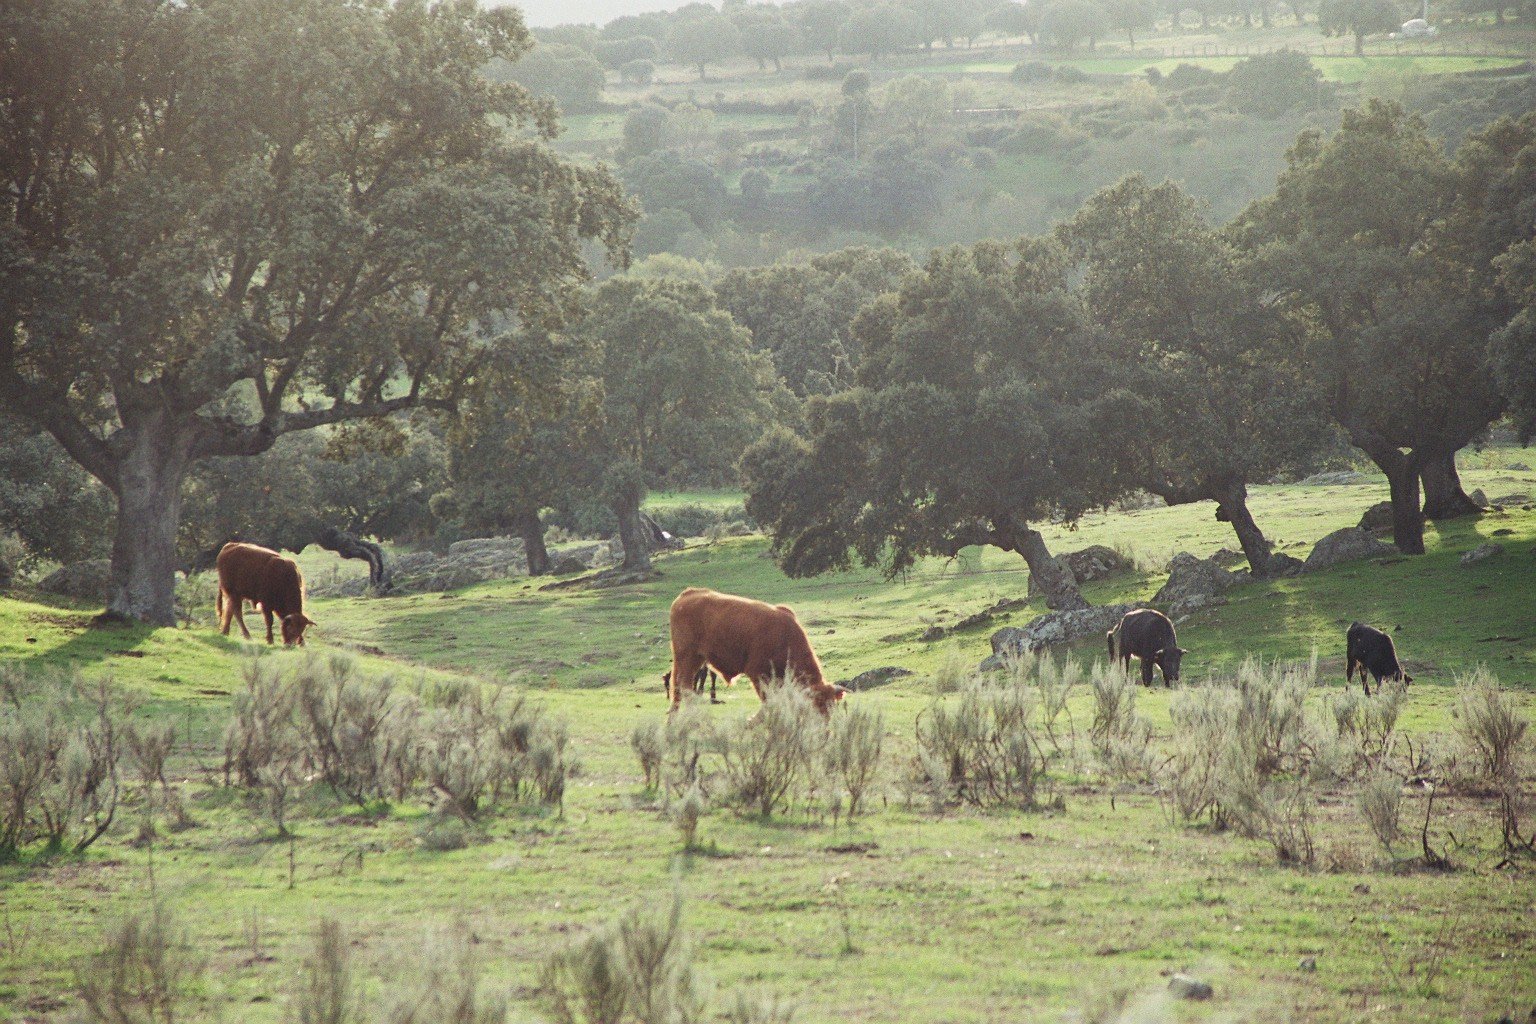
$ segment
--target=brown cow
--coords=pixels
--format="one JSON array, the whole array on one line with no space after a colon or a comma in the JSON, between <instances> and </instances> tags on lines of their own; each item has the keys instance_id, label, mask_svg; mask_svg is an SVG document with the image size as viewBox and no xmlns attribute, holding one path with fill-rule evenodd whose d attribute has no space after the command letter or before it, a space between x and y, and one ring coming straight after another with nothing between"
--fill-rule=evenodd
<instances>
[{"instance_id":1,"label":"brown cow","mask_svg":"<svg viewBox=\"0 0 1536 1024\"><path fill-rule=\"evenodd\" d=\"M673 659L670 675L670 697L674 709L680 702L683 688L695 680L702 666L711 666L727 681L744 674L750 678L760 699L771 679L791 677L806 689L819 710L825 714L847 691L825 681L824 673L805 632L790 608L695 587L685 589L671 605L670 622Z\"/></svg>"},{"instance_id":2,"label":"brown cow","mask_svg":"<svg viewBox=\"0 0 1536 1024\"><path fill-rule=\"evenodd\" d=\"M231 620L238 621L245 639L252 639L243 617L243 603L248 600L261 607L266 623L268 644L273 644L273 616L280 620L284 645L304 645L303 633L306 627L315 624L303 613L304 583L297 564L269 549L241 542L230 542L222 548L216 559L219 587L216 605L223 635L229 635Z\"/></svg>"}]
</instances>

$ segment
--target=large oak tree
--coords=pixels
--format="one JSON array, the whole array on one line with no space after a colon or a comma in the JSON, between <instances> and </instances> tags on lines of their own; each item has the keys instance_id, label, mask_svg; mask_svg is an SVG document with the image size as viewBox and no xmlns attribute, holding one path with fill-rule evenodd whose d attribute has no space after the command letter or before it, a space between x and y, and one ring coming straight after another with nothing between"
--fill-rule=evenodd
<instances>
[{"instance_id":1,"label":"large oak tree","mask_svg":"<svg viewBox=\"0 0 1536 1024\"><path fill-rule=\"evenodd\" d=\"M258 454L292 431L419 407L451 407L487 353L516 335L486 331L488 313L537 324L557 320L585 274L584 239L622 253L632 214L611 174L562 161L545 144L556 130L553 108L515 85L490 83L481 71L493 59L516 60L532 42L516 9L411 0L37 0L0 9L0 402L49 431L118 501L109 613L160 623L173 621L173 579L182 479L201 458Z\"/></svg>"},{"instance_id":2,"label":"large oak tree","mask_svg":"<svg viewBox=\"0 0 1536 1024\"><path fill-rule=\"evenodd\" d=\"M1142 487L1174 504L1213 500L1220 520L1231 524L1255 575L1268 575L1273 567L1271 546L1247 506L1247 485L1303 464L1328 440L1328 422L1310 390L1304 371L1290 356L1296 344L1295 331L1240 279L1232 246L1200 216L1194 200L1173 182L1151 185L1138 174L1093 195L1059 233L1081 264L1084 299L1092 316L1116 340L1126 381L1154 410L1143 428L1152 457L1140 466Z\"/></svg>"},{"instance_id":3,"label":"large oak tree","mask_svg":"<svg viewBox=\"0 0 1536 1024\"><path fill-rule=\"evenodd\" d=\"M1143 459L1136 425L1145 419L1146 405L1114 385L1114 346L1087 318L1069 286L1070 262L1059 246L1049 240L1027 239L1012 247L993 242L938 251L898 291L867 305L854 326L864 352L856 388L808 403L808 438L781 430L768 435L742 457L750 515L769 529L774 553L788 574L802 576L849 567L855 560L897 576L925 555L955 555L964 546L984 544L1019 553L1053 609L1086 606L1071 574L1051 555L1036 524L1054 517L1070 521L1128 491L1135 483L1128 471Z\"/></svg>"}]
</instances>

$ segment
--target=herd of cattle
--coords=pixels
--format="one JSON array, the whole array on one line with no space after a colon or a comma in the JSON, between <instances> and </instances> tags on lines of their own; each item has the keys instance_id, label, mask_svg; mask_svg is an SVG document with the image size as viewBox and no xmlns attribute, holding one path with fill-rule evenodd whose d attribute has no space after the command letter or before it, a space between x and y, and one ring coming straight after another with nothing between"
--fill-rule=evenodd
<instances>
[{"instance_id":1,"label":"herd of cattle","mask_svg":"<svg viewBox=\"0 0 1536 1024\"><path fill-rule=\"evenodd\" d=\"M715 673L729 685L737 676L748 676L760 699L772 679L794 679L825 715L848 691L828 681L807 635L790 607L690 586L675 599L670 610L672 667L663 677L673 708L680 704L685 686L700 692L708 677L713 701ZM217 555L218 594L216 602L222 633L228 635L232 622L238 622L246 640L251 636L242 616L246 601L261 609L266 623L268 644L272 644L274 618L279 622L284 645L304 645L304 630L315 623L304 614L304 585L297 563L269 549L242 542L230 542ZM1149 608L1130 611L1106 635L1110 660L1118 658L1127 672L1132 658L1138 659L1142 684L1151 686L1154 666L1159 669L1166 687L1179 680L1184 649L1178 646L1175 627L1165 614ZM1370 677L1380 686L1383 679L1412 682L1400 664L1391 635L1357 621L1346 632L1346 680L1351 682L1357 670L1366 693L1370 695Z\"/></svg>"}]
</instances>

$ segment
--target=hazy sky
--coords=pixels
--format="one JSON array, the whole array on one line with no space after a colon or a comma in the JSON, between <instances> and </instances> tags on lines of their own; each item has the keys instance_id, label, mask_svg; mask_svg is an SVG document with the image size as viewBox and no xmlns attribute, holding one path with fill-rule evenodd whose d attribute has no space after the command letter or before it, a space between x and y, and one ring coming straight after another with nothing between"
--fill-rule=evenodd
<instances>
[{"instance_id":1,"label":"hazy sky","mask_svg":"<svg viewBox=\"0 0 1536 1024\"><path fill-rule=\"evenodd\" d=\"M591 23L602 24L621 15L675 9L685 5L688 0L518 0L514 5L522 8L530 26L546 26L565 23Z\"/></svg>"}]
</instances>

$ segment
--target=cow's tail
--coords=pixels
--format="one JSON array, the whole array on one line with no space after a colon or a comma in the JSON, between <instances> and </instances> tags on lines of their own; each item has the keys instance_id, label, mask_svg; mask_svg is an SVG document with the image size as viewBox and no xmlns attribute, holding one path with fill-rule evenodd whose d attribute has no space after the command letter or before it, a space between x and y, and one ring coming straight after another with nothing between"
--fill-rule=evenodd
<instances>
[{"instance_id":1,"label":"cow's tail","mask_svg":"<svg viewBox=\"0 0 1536 1024\"><path fill-rule=\"evenodd\" d=\"M221 586L216 593L216 615L222 620L224 605L224 592Z\"/></svg>"},{"instance_id":2,"label":"cow's tail","mask_svg":"<svg viewBox=\"0 0 1536 1024\"><path fill-rule=\"evenodd\" d=\"M1108 658L1110 663L1114 663L1115 655L1114 630L1112 627L1106 634L1106 638L1108 653Z\"/></svg>"}]
</instances>

